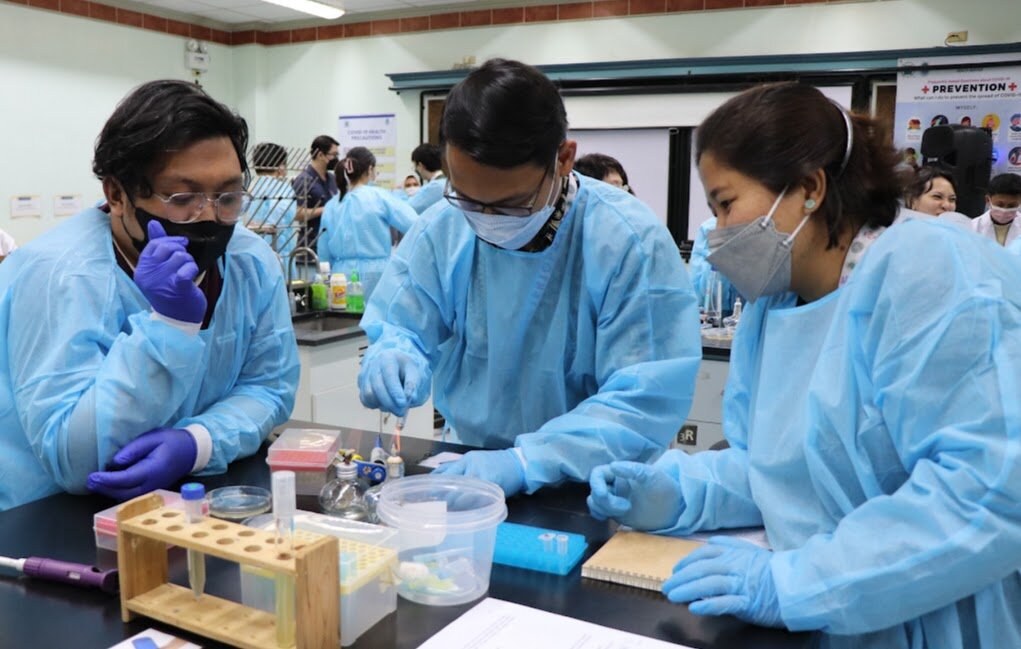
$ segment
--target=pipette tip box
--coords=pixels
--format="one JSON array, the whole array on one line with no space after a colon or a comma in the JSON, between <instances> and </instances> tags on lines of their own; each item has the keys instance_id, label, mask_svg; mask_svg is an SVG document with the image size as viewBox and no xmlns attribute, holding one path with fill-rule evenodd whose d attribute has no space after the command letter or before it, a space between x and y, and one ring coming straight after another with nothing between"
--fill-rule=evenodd
<instances>
[{"instance_id":1,"label":"pipette tip box","mask_svg":"<svg viewBox=\"0 0 1021 649\"><path fill-rule=\"evenodd\" d=\"M582 535L506 522L501 522L497 528L494 563L565 576L579 563L588 546L585 537Z\"/></svg>"}]
</instances>

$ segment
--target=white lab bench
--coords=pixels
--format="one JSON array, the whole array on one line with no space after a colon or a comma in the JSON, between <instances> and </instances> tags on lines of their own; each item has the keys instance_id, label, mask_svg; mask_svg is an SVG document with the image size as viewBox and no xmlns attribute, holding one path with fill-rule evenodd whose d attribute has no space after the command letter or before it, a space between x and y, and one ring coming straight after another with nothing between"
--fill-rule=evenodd
<instances>
[{"instance_id":1,"label":"white lab bench","mask_svg":"<svg viewBox=\"0 0 1021 649\"><path fill-rule=\"evenodd\" d=\"M703 357L696 376L695 391L690 411L684 426L671 444L671 448L678 448L691 453L710 449L714 444L723 441L722 424L722 400L729 369L729 342L703 340Z\"/></svg>"}]
</instances>

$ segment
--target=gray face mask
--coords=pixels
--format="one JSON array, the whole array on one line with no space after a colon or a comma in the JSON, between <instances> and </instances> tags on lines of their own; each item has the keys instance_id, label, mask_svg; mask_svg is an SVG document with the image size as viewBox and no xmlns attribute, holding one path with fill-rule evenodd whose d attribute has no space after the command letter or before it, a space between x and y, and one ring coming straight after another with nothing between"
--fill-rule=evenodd
<instances>
[{"instance_id":1,"label":"gray face mask","mask_svg":"<svg viewBox=\"0 0 1021 649\"><path fill-rule=\"evenodd\" d=\"M774 295L789 290L791 277L791 249L795 238L811 216L807 214L790 235L776 231L773 216L786 191L786 187L776 199L767 214L747 224L716 229L708 233L707 241L710 252L706 260L727 277L742 296L750 302L762 296Z\"/></svg>"}]
</instances>

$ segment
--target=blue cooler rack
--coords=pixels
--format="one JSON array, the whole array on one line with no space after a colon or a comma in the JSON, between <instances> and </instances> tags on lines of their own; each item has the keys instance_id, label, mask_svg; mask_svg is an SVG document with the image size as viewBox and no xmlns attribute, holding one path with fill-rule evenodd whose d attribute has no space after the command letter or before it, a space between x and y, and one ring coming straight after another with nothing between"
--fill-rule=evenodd
<instances>
[{"instance_id":1,"label":"blue cooler rack","mask_svg":"<svg viewBox=\"0 0 1021 649\"><path fill-rule=\"evenodd\" d=\"M560 575L566 575L578 564L585 552L588 545L583 535L518 524L503 522L498 525L497 530L493 563ZM561 554L558 549L557 537L567 536L567 545L566 552Z\"/></svg>"}]
</instances>

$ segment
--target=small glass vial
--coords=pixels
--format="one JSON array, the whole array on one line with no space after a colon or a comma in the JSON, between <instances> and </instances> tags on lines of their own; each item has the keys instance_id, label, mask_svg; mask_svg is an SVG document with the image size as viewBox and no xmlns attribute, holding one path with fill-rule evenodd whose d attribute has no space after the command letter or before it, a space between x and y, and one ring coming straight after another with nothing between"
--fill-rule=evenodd
<instances>
[{"instance_id":1,"label":"small glass vial","mask_svg":"<svg viewBox=\"0 0 1021 649\"><path fill-rule=\"evenodd\" d=\"M356 465L349 454L334 461L332 468L335 477L326 484L320 492L319 497L320 505L325 514L344 519L362 521L366 519L367 515L365 496L366 489L363 482L358 478Z\"/></svg>"},{"instance_id":2,"label":"small glass vial","mask_svg":"<svg viewBox=\"0 0 1021 649\"><path fill-rule=\"evenodd\" d=\"M378 524L380 522L377 514L377 507L383 487L388 483L392 482L404 476L404 466L403 459L399 456L393 455L386 458L387 473L384 481L371 487L366 491L365 500L368 522L374 523Z\"/></svg>"}]
</instances>

